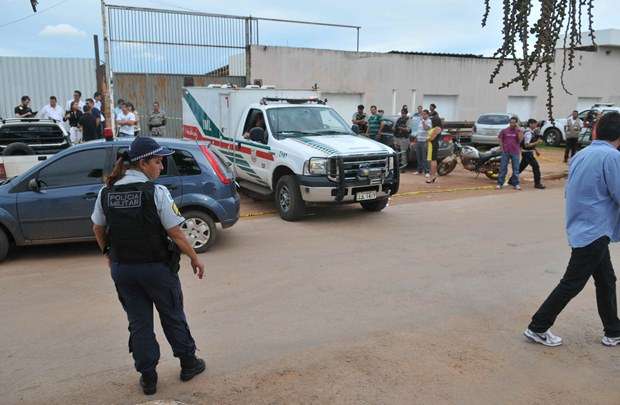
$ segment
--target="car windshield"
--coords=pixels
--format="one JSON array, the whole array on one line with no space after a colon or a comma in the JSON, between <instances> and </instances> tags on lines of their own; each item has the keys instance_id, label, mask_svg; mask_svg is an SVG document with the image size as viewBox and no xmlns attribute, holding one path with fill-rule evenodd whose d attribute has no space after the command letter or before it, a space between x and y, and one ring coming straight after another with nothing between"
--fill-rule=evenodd
<instances>
[{"instance_id":1,"label":"car windshield","mask_svg":"<svg viewBox=\"0 0 620 405\"><path fill-rule=\"evenodd\" d=\"M477 123L483 125L507 125L511 119L508 115L494 114L489 114L487 115L483 115L479 117Z\"/></svg>"},{"instance_id":2,"label":"car windshield","mask_svg":"<svg viewBox=\"0 0 620 405\"><path fill-rule=\"evenodd\" d=\"M346 123L333 109L325 107L309 107L299 106L295 107L272 108L267 111L267 115L271 131L277 139L289 137L297 137L309 135L350 135L352 132Z\"/></svg>"}]
</instances>

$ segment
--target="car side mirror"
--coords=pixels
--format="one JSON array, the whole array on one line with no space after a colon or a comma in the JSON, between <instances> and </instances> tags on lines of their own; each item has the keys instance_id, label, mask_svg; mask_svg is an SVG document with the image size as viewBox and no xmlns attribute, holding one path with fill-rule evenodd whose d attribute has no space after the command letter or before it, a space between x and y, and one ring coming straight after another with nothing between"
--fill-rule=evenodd
<instances>
[{"instance_id":1,"label":"car side mirror","mask_svg":"<svg viewBox=\"0 0 620 405\"><path fill-rule=\"evenodd\" d=\"M359 126L357 124L353 124L351 128L351 129L355 134L359 134L360 133Z\"/></svg>"},{"instance_id":2,"label":"car side mirror","mask_svg":"<svg viewBox=\"0 0 620 405\"><path fill-rule=\"evenodd\" d=\"M34 192L39 192L41 188L41 184L38 179L34 178L32 178L28 183L28 189Z\"/></svg>"}]
</instances>

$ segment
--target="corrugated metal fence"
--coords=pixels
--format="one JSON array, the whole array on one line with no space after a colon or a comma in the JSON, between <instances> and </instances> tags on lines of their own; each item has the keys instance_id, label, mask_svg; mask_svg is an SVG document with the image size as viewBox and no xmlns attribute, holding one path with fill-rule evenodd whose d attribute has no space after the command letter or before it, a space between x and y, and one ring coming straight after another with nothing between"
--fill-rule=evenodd
<instances>
[{"instance_id":1,"label":"corrugated metal fence","mask_svg":"<svg viewBox=\"0 0 620 405\"><path fill-rule=\"evenodd\" d=\"M63 107L67 101L72 98L73 90L81 90L84 99L92 97L96 89L95 63L94 59L82 58L54 58L32 57L0 57L0 117L14 117L14 109L20 102L20 98L24 95L30 95L32 111L37 111L49 102L49 97L53 95L57 97L59 102Z\"/></svg>"},{"instance_id":2,"label":"corrugated metal fence","mask_svg":"<svg viewBox=\"0 0 620 405\"><path fill-rule=\"evenodd\" d=\"M224 84L228 83L240 86L245 85L245 79L241 77L190 76L165 74L117 73L114 76L114 94L117 99L121 98L134 105L139 115L140 125L142 133L148 132L148 117L152 109L153 102L158 101L167 118L166 136L182 138L182 86L205 86L209 84Z\"/></svg>"}]
</instances>

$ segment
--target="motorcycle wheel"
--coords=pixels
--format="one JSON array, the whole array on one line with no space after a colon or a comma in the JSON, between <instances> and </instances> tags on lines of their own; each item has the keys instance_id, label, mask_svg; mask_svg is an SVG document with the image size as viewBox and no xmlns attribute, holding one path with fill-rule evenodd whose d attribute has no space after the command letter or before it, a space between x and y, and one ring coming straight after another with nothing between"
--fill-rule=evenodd
<instances>
[{"instance_id":1,"label":"motorcycle wheel","mask_svg":"<svg viewBox=\"0 0 620 405\"><path fill-rule=\"evenodd\" d=\"M458 162L455 156L449 156L441 161L438 166L437 172L439 176L443 176L447 175L452 172L455 168Z\"/></svg>"},{"instance_id":2,"label":"motorcycle wheel","mask_svg":"<svg viewBox=\"0 0 620 405\"><path fill-rule=\"evenodd\" d=\"M484 166L483 171L487 178L491 179L492 180L497 180L499 176L500 166L500 162L498 159L497 161L493 161L488 164Z\"/></svg>"}]
</instances>

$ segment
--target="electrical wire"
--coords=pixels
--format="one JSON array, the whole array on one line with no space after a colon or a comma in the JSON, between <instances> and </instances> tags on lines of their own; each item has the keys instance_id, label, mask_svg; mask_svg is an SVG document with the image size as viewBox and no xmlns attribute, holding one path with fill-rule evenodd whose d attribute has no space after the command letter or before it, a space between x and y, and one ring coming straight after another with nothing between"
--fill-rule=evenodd
<instances>
[{"instance_id":1,"label":"electrical wire","mask_svg":"<svg viewBox=\"0 0 620 405\"><path fill-rule=\"evenodd\" d=\"M3 28L8 26L25 20L30 18L44 13L70 0L62 0L50 6L35 13L19 18L15 20L0 24L0 28Z\"/></svg>"}]
</instances>

